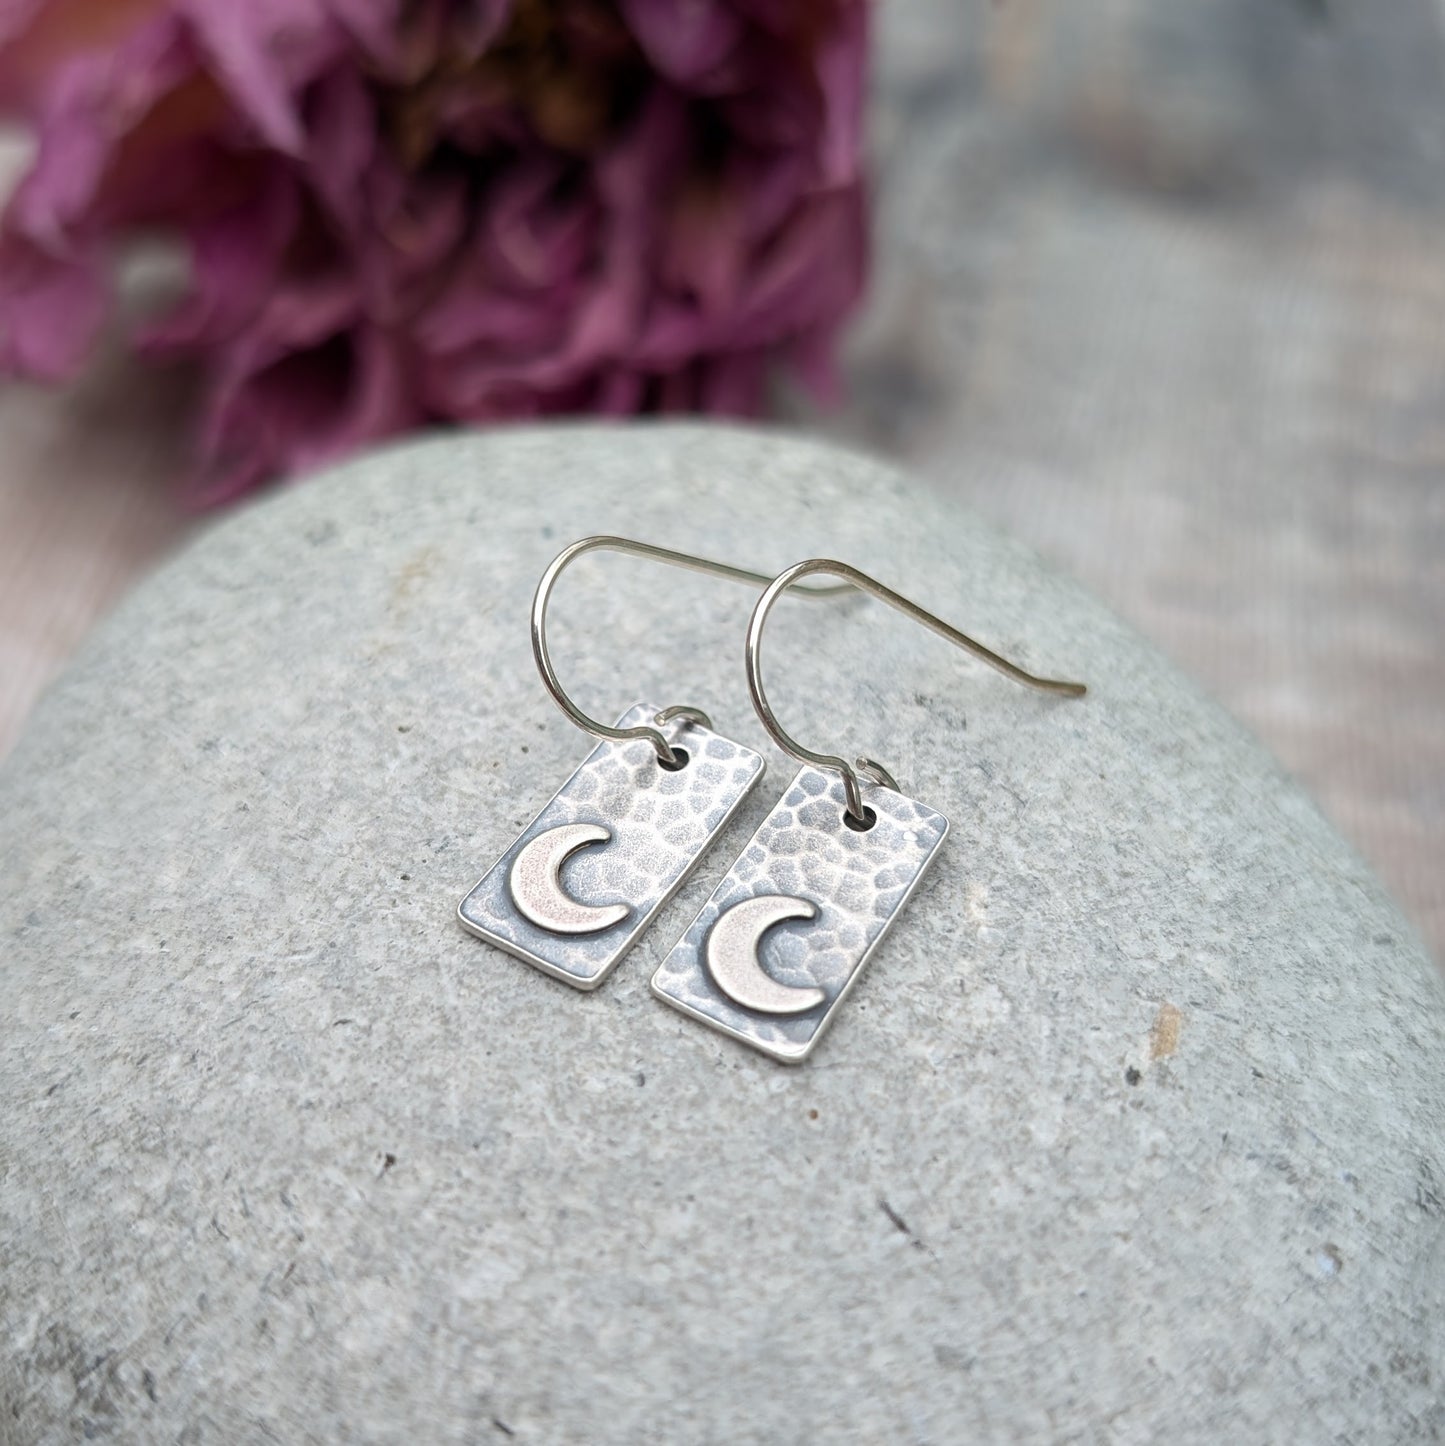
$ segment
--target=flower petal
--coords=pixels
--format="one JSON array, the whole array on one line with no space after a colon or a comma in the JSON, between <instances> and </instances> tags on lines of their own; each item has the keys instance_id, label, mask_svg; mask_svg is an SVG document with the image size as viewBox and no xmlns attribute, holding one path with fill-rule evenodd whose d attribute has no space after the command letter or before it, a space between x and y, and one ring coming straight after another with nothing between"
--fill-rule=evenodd
<instances>
[{"instance_id":1,"label":"flower petal","mask_svg":"<svg viewBox=\"0 0 1445 1446\"><path fill-rule=\"evenodd\" d=\"M107 316L112 298L101 267L95 257L58 257L13 235L0 242L0 368L10 374L48 382L64 381L76 376L90 352Z\"/></svg>"},{"instance_id":2,"label":"flower petal","mask_svg":"<svg viewBox=\"0 0 1445 1446\"><path fill-rule=\"evenodd\" d=\"M43 106L40 142L34 163L16 191L6 216L7 226L57 250L65 244L64 237L88 221L99 200L104 179L131 134L192 69L176 25L164 20L144 27L113 52L96 53L68 61L55 76Z\"/></svg>"},{"instance_id":3,"label":"flower petal","mask_svg":"<svg viewBox=\"0 0 1445 1446\"><path fill-rule=\"evenodd\" d=\"M141 235L188 248L193 274L185 300L136 337L143 354L179 351L197 360L208 384L199 442L213 479L208 502L427 420L544 417L575 410L755 412L766 400L771 369L786 365L817 391L829 389L839 324L859 295L868 260L861 157L867 0L234 0L0 0L0 103L9 61L34 63L25 92L41 131L35 161L0 226L0 364L49 378L70 374L84 361L110 303L104 263Z\"/></svg>"},{"instance_id":4,"label":"flower petal","mask_svg":"<svg viewBox=\"0 0 1445 1446\"><path fill-rule=\"evenodd\" d=\"M868 10L861 0L851 0L842 6L839 23L822 37L815 65L824 97L822 138L819 145L824 185L844 185L858 178L863 145L862 131L866 85L866 63L868 40Z\"/></svg>"},{"instance_id":5,"label":"flower petal","mask_svg":"<svg viewBox=\"0 0 1445 1446\"><path fill-rule=\"evenodd\" d=\"M743 32L743 22L733 7L723 0L623 0L622 8L629 25L654 66L665 76L686 88L720 64L738 42Z\"/></svg>"},{"instance_id":6,"label":"flower petal","mask_svg":"<svg viewBox=\"0 0 1445 1446\"><path fill-rule=\"evenodd\" d=\"M311 182L335 218L348 230L357 231L366 223L362 192L377 152L376 110L373 95L355 69L336 66L313 85L309 99L309 125L304 144Z\"/></svg>"},{"instance_id":7,"label":"flower petal","mask_svg":"<svg viewBox=\"0 0 1445 1446\"><path fill-rule=\"evenodd\" d=\"M170 0L0 0L0 111L10 114L34 113L49 79L64 62L79 55L110 51L147 20L157 15Z\"/></svg>"},{"instance_id":8,"label":"flower petal","mask_svg":"<svg viewBox=\"0 0 1445 1446\"><path fill-rule=\"evenodd\" d=\"M304 149L304 132L292 89L305 76L292 73L303 68L331 23L318 0L179 0L180 11L188 18L201 48L223 81L239 111L254 125L262 140L284 154L299 157Z\"/></svg>"},{"instance_id":9,"label":"flower petal","mask_svg":"<svg viewBox=\"0 0 1445 1446\"><path fill-rule=\"evenodd\" d=\"M248 202L196 223L191 232L191 287L185 299L165 317L141 328L136 341L143 351L160 356L216 345L233 337L256 316L276 282L285 251L296 230L300 209L294 178L278 169Z\"/></svg>"},{"instance_id":10,"label":"flower petal","mask_svg":"<svg viewBox=\"0 0 1445 1446\"><path fill-rule=\"evenodd\" d=\"M261 362L268 348L235 348L226 374L209 399L204 426L206 458L220 489L198 478L192 488L192 500L199 505L213 505L267 477L310 470L340 458L364 444L380 440L422 420L409 384L408 370L393 337L364 323L326 333L304 348L284 350L268 362Z\"/></svg>"}]
</instances>

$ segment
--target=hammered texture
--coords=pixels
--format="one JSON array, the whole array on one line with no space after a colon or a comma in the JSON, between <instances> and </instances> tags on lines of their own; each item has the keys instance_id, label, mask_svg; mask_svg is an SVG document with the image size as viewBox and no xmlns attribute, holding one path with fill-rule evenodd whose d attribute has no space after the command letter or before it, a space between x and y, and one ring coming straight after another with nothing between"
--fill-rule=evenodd
<instances>
[{"instance_id":1,"label":"hammered texture","mask_svg":"<svg viewBox=\"0 0 1445 1446\"><path fill-rule=\"evenodd\" d=\"M652 745L645 740L600 743L460 904L459 921L473 933L579 988L592 989L602 983L690 872L764 772L760 754L692 722L672 724L670 742L689 751L689 765L674 773L660 768ZM569 896L586 905L625 903L631 912L620 923L591 935L560 935L536 926L518 911L507 885L512 863L528 842L557 827L580 823L597 824L610 831L611 841L585 848L562 866L561 879ZM628 727L650 722L658 708L641 702L624 713L617 726Z\"/></svg>"},{"instance_id":2,"label":"hammered texture","mask_svg":"<svg viewBox=\"0 0 1445 1446\"><path fill-rule=\"evenodd\" d=\"M846 800L842 778L805 765L652 979L652 991L665 1002L782 1061L799 1062L811 1052L873 952L932 862L947 832L947 819L920 803L885 787L864 788L865 803L876 813L876 824L867 832L854 832L843 823ZM705 962L706 940L718 917L739 902L762 895L782 895L808 900L819 909L815 919L783 922L767 930L760 941L758 957L764 971L785 986L821 988L826 999L817 1008L789 1019L761 1014L735 1004L716 987Z\"/></svg>"}]
</instances>

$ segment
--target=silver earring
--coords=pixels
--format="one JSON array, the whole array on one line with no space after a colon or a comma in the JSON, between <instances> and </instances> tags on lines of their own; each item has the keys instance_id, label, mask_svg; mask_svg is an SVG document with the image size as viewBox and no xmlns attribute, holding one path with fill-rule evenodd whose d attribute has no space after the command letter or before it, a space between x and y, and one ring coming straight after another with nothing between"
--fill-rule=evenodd
<instances>
[{"instance_id":1,"label":"silver earring","mask_svg":"<svg viewBox=\"0 0 1445 1446\"><path fill-rule=\"evenodd\" d=\"M798 1063L807 1058L936 856L949 827L944 815L905 795L883 765L864 757L851 762L803 747L782 728L762 688L760 653L764 624L777 599L804 576L830 574L890 605L1018 682L1055 694L1078 698L1086 692L1084 684L1035 677L855 568L827 559L811 559L787 569L770 584L754 608L747 635L746 668L753 705L772 740L804 765L651 981L653 993L674 1008L783 1062ZM774 927L769 970L759 962L758 944Z\"/></svg>"},{"instance_id":2,"label":"silver earring","mask_svg":"<svg viewBox=\"0 0 1445 1446\"><path fill-rule=\"evenodd\" d=\"M611 727L585 714L560 685L545 638L548 604L559 576L577 556L596 550L620 552L761 586L769 581L765 575L620 537L596 536L571 544L552 561L539 582L531 612L532 650L545 687L566 716L600 743L460 903L457 916L465 929L582 991L598 988L693 869L765 771L758 752L716 732L706 714L694 707L636 703ZM814 595L848 591L843 587L807 589ZM583 850L575 868L563 868Z\"/></svg>"}]
</instances>

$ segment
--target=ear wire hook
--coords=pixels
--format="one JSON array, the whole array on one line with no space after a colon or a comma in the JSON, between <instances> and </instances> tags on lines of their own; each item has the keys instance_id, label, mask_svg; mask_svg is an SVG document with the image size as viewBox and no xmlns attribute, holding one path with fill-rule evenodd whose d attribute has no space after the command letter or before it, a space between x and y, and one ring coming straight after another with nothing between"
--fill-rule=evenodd
<instances>
[{"instance_id":1,"label":"ear wire hook","mask_svg":"<svg viewBox=\"0 0 1445 1446\"><path fill-rule=\"evenodd\" d=\"M781 726L764 692L761 677L761 643L765 623L774 603L803 577L823 573L843 579L846 584L875 597L1019 683L1057 695L1080 698L1088 691L1083 683L1037 677L1029 673L896 592L847 564L822 558L802 561L780 573L768 586L755 605L748 628L745 659L750 695L761 722L778 747L796 758L822 768L838 771L844 779L849 819L860 825L867 825L859 781L860 773L896 791L899 786L879 763L861 756L853 764L838 756L817 753L799 744Z\"/></svg>"},{"instance_id":2,"label":"ear wire hook","mask_svg":"<svg viewBox=\"0 0 1445 1446\"><path fill-rule=\"evenodd\" d=\"M531 614L531 638L534 656L543 683L562 712L579 728L599 739L621 741L644 738L651 743L662 765L675 768L681 764L659 726L682 716L711 728L711 721L702 710L683 705L668 707L654 717L654 726L614 727L601 723L581 710L562 686L550 655L546 634L547 612L551 595L562 572L576 558L588 552L602 550L637 556L693 571L763 587L771 581L767 575L689 554L617 536L597 535L578 540L558 554L543 573L534 596ZM852 591L849 583L802 589L807 596L822 597Z\"/></svg>"}]
</instances>

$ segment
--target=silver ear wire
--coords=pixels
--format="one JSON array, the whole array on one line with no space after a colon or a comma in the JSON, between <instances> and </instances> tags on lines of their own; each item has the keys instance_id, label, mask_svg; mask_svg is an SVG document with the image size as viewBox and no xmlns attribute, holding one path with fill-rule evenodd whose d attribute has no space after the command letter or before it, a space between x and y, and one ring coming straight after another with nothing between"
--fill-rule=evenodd
<instances>
[{"instance_id":1,"label":"silver ear wire","mask_svg":"<svg viewBox=\"0 0 1445 1446\"><path fill-rule=\"evenodd\" d=\"M659 731L660 725L682 716L711 729L711 721L701 710L683 705L666 708L653 717L653 726L616 727L604 724L582 711L563 688L552 662L546 636L547 612L551 594L561 574L572 561L587 552L602 550L632 555L689 570L761 587L769 584L769 576L698 556L616 536L598 535L578 540L559 553L544 571L534 597L531 615L531 638L534 655L542 681L559 708L578 727L600 740L625 741L642 737L651 743L662 765L675 768L679 761L668 739ZM806 595L816 597L832 596L853 590L847 582L834 586L800 589Z\"/></svg>"},{"instance_id":2,"label":"silver ear wire","mask_svg":"<svg viewBox=\"0 0 1445 1446\"><path fill-rule=\"evenodd\" d=\"M1083 683L1043 678L1031 674L854 567L834 560L818 558L801 561L778 575L767 587L755 605L748 628L745 659L750 694L759 719L776 744L798 760L842 774L846 792L848 816L861 826L867 823L859 782L861 773L896 791L898 786L880 764L862 757L851 763L839 756L818 753L803 746L784 730L766 696L761 679L761 641L766 620L776 601L802 578L821 573L842 579L844 584L875 597L1019 683L1047 692L1068 697L1082 697L1087 691Z\"/></svg>"}]
</instances>

